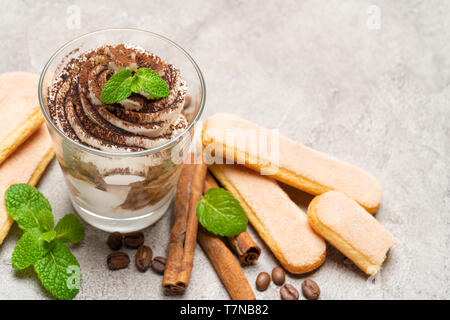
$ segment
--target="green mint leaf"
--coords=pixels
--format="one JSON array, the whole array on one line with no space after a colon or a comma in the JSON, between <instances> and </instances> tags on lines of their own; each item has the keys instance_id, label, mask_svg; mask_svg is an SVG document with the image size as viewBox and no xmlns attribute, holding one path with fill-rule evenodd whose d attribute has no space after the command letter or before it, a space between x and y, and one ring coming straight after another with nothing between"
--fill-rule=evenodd
<instances>
[{"instance_id":1,"label":"green mint leaf","mask_svg":"<svg viewBox=\"0 0 450 320\"><path fill-rule=\"evenodd\" d=\"M8 213L18 224L24 233L17 243L12 256L12 266L16 269L23 269L32 265L45 289L59 299L72 299L80 289L81 275L79 263L62 240L74 243L81 241L84 236L84 229L78 218L72 214L64 216L53 231L54 220L49 201L35 188L26 184L16 184L9 187L5 194L5 205Z\"/></svg>"},{"instance_id":2,"label":"green mint leaf","mask_svg":"<svg viewBox=\"0 0 450 320\"><path fill-rule=\"evenodd\" d=\"M37 227L42 232L46 232L52 229L54 225L54 221L51 206L47 199L35 188L27 184L14 184L8 188L5 194L5 204L8 214L17 222L19 227L24 231L28 231Z\"/></svg>"},{"instance_id":3,"label":"green mint leaf","mask_svg":"<svg viewBox=\"0 0 450 320\"><path fill-rule=\"evenodd\" d=\"M128 69L124 69L119 71L110 78L104 86L102 90L100 100L105 103L108 104L116 103L127 98L131 95L131 88L132 80L131 76L132 72Z\"/></svg>"},{"instance_id":4,"label":"green mint leaf","mask_svg":"<svg viewBox=\"0 0 450 320\"><path fill-rule=\"evenodd\" d=\"M48 252L49 247L42 237L43 234L41 232L38 228L33 228L24 233L17 243L14 249L12 256L12 267L15 269L23 269L28 267L36 262L40 258Z\"/></svg>"},{"instance_id":5,"label":"green mint leaf","mask_svg":"<svg viewBox=\"0 0 450 320\"><path fill-rule=\"evenodd\" d=\"M52 250L39 259L34 264L34 269L45 289L57 298L66 300L71 299L78 293L81 279L80 266L77 260L70 251L66 244L65 244L59 240L54 240Z\"/></svg>"},{"instance_id":6,"label":"green mint leaf","mask_svg":"<svg viewBox=\"0 0 450 320\"><path fill-rule=\"evenodd\" d=\"M55 230L52 230L41 234L41 239L47 242L51 242L54 238L55 240L56 234L57 234Z\"/></svg>"},{"instance_id":7,"label":"green mint leaf","mask_svg":"<svg viewBox=\"0 0 450 320\"><path fill-rule=\"evenodd\" d=\"M57 238L64 242L69 242L75 244L83 240L84 236L84 228L79 218L74 214L67 214L61 219L60 219L55 228Z\"/></svg>"},{"instance_id":8,"label":"green mint leaf","mask_svg":"<svg viewBox=\"0 0 450 320\"><path fill-rule=\"evenodd\" d=\"M164 80L153 70L148 68L139 68L133 77L133 80L131 86L131 91L135 93L140 93L140 90L150 95L146 98L153 99L157 99L166 97L170 94L170 90L168 86Z\"/></svg>"},{"instance_id":9,"label":"green mint leaf","mask_svg":"<svg viewBox=\"0 0 450 320\"><path fill-rule=\"evenodd\" d=\"M215 234L222 236L235 236L246 230L248 220L245 212L237 199L226 190L222 188L213 188L208 190L198 203L196 208L196 212L200 223L207 230Z\"/></svg>"}]
</instances>

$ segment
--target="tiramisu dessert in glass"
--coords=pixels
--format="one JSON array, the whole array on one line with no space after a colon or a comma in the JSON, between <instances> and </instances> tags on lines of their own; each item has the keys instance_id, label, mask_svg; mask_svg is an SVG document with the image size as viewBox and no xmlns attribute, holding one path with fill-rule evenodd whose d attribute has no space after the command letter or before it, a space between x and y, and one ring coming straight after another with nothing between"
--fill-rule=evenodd
<instances>
[{"instance_id":1,"label":"tiramisu dessert in glass","mask_svg":"<svg viewBox=\"0 0 450 320\"><path fill-rule=\"evenodd\" d=\"M102 230L126 232L142 229L157 221L167 210L171 202L183 162L186 158L191 144L194 128L204 108L205 96L205 85L201 72L192 58L180 47L168 39L153 33L131 29L109 29L88 34L71 41L55 53L43 69L39 86L39 99L70 194L74 208L85 221ZM165 95L153 87L155 76L165 87ZM113 91L104 88L107 83L112 85Z\"/></svg>"}]
</instances>

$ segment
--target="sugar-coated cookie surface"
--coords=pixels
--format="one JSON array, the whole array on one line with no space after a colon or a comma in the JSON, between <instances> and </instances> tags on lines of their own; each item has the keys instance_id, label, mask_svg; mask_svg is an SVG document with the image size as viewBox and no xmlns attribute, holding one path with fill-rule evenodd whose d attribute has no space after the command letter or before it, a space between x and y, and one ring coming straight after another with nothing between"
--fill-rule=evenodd
<instances>
[{"instance_id":1,"label":"sugar-coated cookie surface","mask_svg":"<svg viewBox=\"0 0 450 320\"><path fill-rule=\"evenodd\" d=\"M38 83L39 79L38 75L24 72L11 72L0 75L0 120L1 124L0 137L0 163L2 162L43 123L44 119L39 107L38 96Z\"/></svg>"},{"instance_id":2,"label":"sugar-coated cookie surface","mask_svg":"<svg viewBox=\"0 0 450 320\"><path fill-rule=\"evenodd\" d=\"M386 253L396 242L395 237L370 214L353 200L341 192L330 191L314 198L310 204L308 210L308 216L310 223L314 230L322 236L351 260L361 269L368 274L373 275L379 270L386 257Z\"/></svg>"},{"instance_id":3,"label":"sugar-coated cookie surface","mask_svg":"<svg viewBox=\"0 0 450 320\"><path fill-rule=\"evenodd\" d=\"M212 165L208 167L224 187L238 199L246 212L250 222L286 270L292 273L305 273L318 267L323 263L326 253L326 245L324 240L313 231L308 222L306 214L296 205L273 179L266 176L262 176L257 173L242 166L234 165Z\"/></svg>"},{"instance_id":4,"label":"sugar-coated cookie surface","mask_svg":"<svg viewBox=\"0 0 450 320\"><path fill-rule=\"evenodd\" d=\"M32 185L37 184L38 180L53 157L54 153L49 135L47 129L44 124L28 139L5 161L0 166L0 244L2 243L10 228L13 221L7 213L4 204L4 195L6 190L11 184L18 183L28 183Z\"/></svg>"},{"instance_id":5,"label":"sugar-coated cookie surface","mask_svg":"<svg viewBox=\"0 0 450 320\"><path fill-rule=\"evenodd\" d=\"M370 174L353 165L336 159L282 136L275 137L270 130L230 114L220 113L213 116L206 121L203 128L202 137L203 145L208 149L216 152L222 150L224 155L228 158L232 157L237 163L242 164L259 172L268 173L278 180L314 195L318 195L331 190L343 192L352 198L372 213L376 212L380 204L381 198L381 187L378 181ZM271 151L273 147L280 152L260 152L264 149ZM261 146L261 141L266 144Z\"/></svg>"}]
</instances>

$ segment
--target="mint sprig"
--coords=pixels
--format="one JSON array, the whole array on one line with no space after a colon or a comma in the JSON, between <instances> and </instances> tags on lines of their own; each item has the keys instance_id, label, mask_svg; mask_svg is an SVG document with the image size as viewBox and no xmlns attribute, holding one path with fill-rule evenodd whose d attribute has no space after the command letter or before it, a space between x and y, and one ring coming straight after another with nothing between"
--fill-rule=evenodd
<instances>
[{"instance_id":1,"label":"mint sprig","mask_svg":"<svg viewBox=\"0 0 450 320\"><path fill-rule=\"evenodd\" d=\"M28 231L35 228L39 229L42 233L51 230L54 225L54 220L50 203L48 201L37 189L25 184L13 184L7 190L5 196L5 204L9 214L18 224L23 231Z\"/></svg>"},{"instance_id":2,"label":"mint sprig","mask_svg":"<svg viewBox=\"0 0 450 320\"><path fill-rule=\"evenodd\" d=\"M54 220L50 203L37 189L27 184L14 184L8 188L5 194L5 206L8 213L18 224L24 233L17 243L12 256L12 266L16 269L23 269L32 265L45 289L59 299L71 299L78 293L81 277L79 263L65 243L79 243L84 237L84 228L77 216L73 214L69 214L63 217L53 230Z\"/></svg>"},{"instance_id":3,"label":"mint sprig","mask_svg":"<svg viewBox=\"0 0 450 320\"><path fill-rule=\"evenodd\" d=\"M47 290L53 295L59 299L70 300L78 293L79 289L81 276L80 271L80 266L77 260L73 255L67 245L60 240L54 240L52 249L45 255L34 263L34 269L43 286Z\"/></svg>"},{"instance_id":4,"label":"mint sprig","mask_svg":"<svg viewBox=\"0 0 450 320\"><path fill-rule=\"evenodd\" d=\"M131 90L135 93L140 93L141 91L150 95L146 98L153 99L157 99L166 97L170 94L170 90L168 86L164 80L153 70L148 68L141 68L137 70L132 79Z\"/></svg>"},{"instance_id":5,"label":"mint sprig","mask_svg":"<svg viewBox=\"0 0 450 320\"><path fill-rule=\"evenodd\" d=\"M39 259L46 254L49 250L49 246L47 242L42 238L42 233L39 229L35 228L27 231L22 236L17 243L12 255L12 265L14 269L24 269L35 263Z\"/></svg>"},{"instance_id":6,"label":"mint sprig","mask_svg":"<svg viewBox=\"0 0 450 320\"><path fill-rule=\"evenodd\" d=\"M54 230L56 233L56 238L64 242L69 242L75 244L83 240L84 236L84 228L81 222L78 217L74 214L66 214L63 218L59 220Z\"/></svg>"},{"instance_id":7,"label":"mint sprig","mask_svg":"<svg viewBox=\"0 0 450 320\"><path fill-rule=\"evenodd\" d=\"M237 199L226 190L222 188L210 188L205 194L198 203L196 208L196 212L200 223L204 228L213 233L222 236L235 236L245 231L248 223L248 220L245 212Z\"/></svg>"},{"instance_id":8,"label":"mint sprig","mask_svg":"<svg viewBox=\"0 0 450 320\"><path fill-rule=\"evenodd\" d=\"M118 102L127 98L131 95L132 72L128 69L124 69L119 71L110 78L104 86L102 90L100 100L106 104L110 104Z\"/></svg>"},{"instance_id":9,"label":"mint sprig","mask_svg":"<svg viewBox=\"0 0 450 320\"><path fill-rule=\"evenodd\" d=\"M140 68L133 75L131 70L127 69L120 70L107 81L102 90L100 99L103 103L110 104L119 102L129 97L133 93L137 93L142 94L149 99L157 99L167 97L170 93L170 89L166 83L154 70L147 68Z\"/></svg>"}]
</instances>

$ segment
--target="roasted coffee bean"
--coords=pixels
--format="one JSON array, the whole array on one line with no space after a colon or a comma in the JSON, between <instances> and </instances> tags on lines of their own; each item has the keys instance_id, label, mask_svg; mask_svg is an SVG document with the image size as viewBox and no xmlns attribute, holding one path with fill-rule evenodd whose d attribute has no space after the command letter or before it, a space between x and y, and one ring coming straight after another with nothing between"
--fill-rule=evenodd
<instances>
[{"instance_id":1,"label":"roasted coffee bean","mask_svg":"<svg viewBox=\"0 0 450 320\"><path fill-rule=\"evenodd\" d=\"M280 291L280 295L282 300L298 300L299 298L299 293L297 289L293 286L289 284L285 284L285 285L281 287Z\"/></svg>"},{"instance_id":2,"label":"roasted coffee bean","mask_svg":"<svg viewBox=\"0 0 450 320\"><path fill-rule=\"evenodd\" d=\"M277 285L281 285L284 284L285 280L285 272L282 267L277 267L272 270L272 278L273 282Z\"/></svg>"},{"instance_id":3,"label":"roasted coffee bean","mask_svg":"<svg viewBox=\"0 0 450 320\"><path fill-rule=\"evenodd\" d=\"M310 300L316 300L319 298L320 294L320 289L316 282L310 279L306 279L308 280L303 281L302 286L302 292L305 297L306 298Z\"/></svg>"},{"instance_id":4,"label":"roasted coffee bean","mask_svg":"<svg viewBox=\"0 0 450 320\"><path fill-rule=\"evenodd\" d=\"M136 267L137 267L139 271L144 272L149 268L152 262L152 250L149 246L141 245L138 249L136 253L135 259Z\"/></svg>"},{"instance_id":5,"label":"roasted coffee bean","mask_svg":"<svg viewBox=\"0 0 450 320\"><path fill-rule=\"evenodd\" d=\"M107 257L107 264L109 269L112 270L116 270L125 268L129 265L130 261L128 254L118 251L120 252L116 252L110 253Z\"/></svg>"},{"instance_id":6,"label":"roasted coffee bean","mask_svg":"<svg viewBox=\"0 0 450 320\"><path fill-rule=\"evenodd\" d=\"M152 262L151 266L153 270L157 273L162 274L164 274L166 262L166 258L160 256L156 256Z\"/></svg>"},{"instance_id":7,"label":"roasted coffee bean","mask_svg":"<svg viewBox=\"0 0 450 320\"><path fill-rule=\"evenodd\" d=\"M124 244L129 248L137 248L143 244L144 242L144 234L141 232L133 232L124 235Z\"/></svg>"},{"instance_id":8,"label":"roasted coffee bean","mask_svg":"<svg viewBox=\"0 0 450 320\"><path fill-rule=\"evenodd\" d=\"M270 275L266 272L263 272L259 273L256 279L256 282L255 282L257 290L260 291L265 291L268 287L270 283Z\"/></svg>"},{"instance_id":9,"label":"roasted coffee bean","mask_svg":"<svg viewBox=\"0 0 450 320\"><path fill-rule=\"evenodd\" d=\"M114 233L109 234L107 241L107 245L109 246L111 250L117 250L121 249L123 237L121 233L117 232L112 232Z\"/></svg>"}]
</instances>

